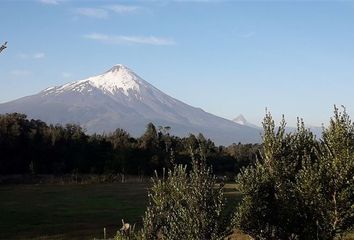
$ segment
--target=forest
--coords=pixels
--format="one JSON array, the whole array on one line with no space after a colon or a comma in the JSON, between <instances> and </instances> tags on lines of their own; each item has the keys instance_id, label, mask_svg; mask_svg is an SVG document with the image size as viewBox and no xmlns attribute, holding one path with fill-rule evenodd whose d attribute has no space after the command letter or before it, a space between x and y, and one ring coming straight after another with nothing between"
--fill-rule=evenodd
<instances>
[{"instance_id":1,"label":"forest","mask_svg":"<svg viewBox=\"0 0 354 240\"><path fill-rule=\"evenodd\" d=\"M191 153L198 153L201 147L205 153L208 164L213 166L214 171L217 175L234 177L242 168L255 161L260 148L260 144L233 144L229 146L216 146L214 142L200 134L196 136L191 134L187 137L182 138L168 134L171 128L167 126L155 126L151 123L147 124L145 133L136 139L123 129L118 129L111 133L88 135L83 128L76 124L58 125L49 125L40 120L28 119L26 115L17 113L0 115L0 174L4 175L19 174L50 174L54 175L71 174L126 174L140 176L151 176L155 170L160 171L164 168L168 168L172 157L176 163L191 165Z\"/></svg>"}]
</instances>

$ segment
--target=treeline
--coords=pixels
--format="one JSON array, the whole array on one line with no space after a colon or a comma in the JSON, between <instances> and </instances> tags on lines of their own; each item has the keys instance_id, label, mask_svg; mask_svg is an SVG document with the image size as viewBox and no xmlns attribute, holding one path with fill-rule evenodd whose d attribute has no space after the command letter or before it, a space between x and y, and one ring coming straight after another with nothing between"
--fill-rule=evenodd
<instances>
[{"instance_id":1,"label":"treeline","mask_svg":"<svg viewBox=\"0 0 354 240\"><path fill-rule=\"evenodd\" d=\"M75 173L80 174L124 174L144 176L151 175L154 171L169 167L172 162L191 165L191 155L201 152L205 153L208 164L212 165L215 173L219 175L234 176L243 167L255 162L260 148L259 144L234 144L227 147L215 145L210 139L206 139L202 134L196 136L192 134L185 138L169 135L170 127L156 127L151 122L147 125L145 133L141 137L135 138L122 129L118 129L111 133L88 135L83 128L76 124L58 125L49 125L40 120L28 119L26 115L17 113L0 115L0 174L54 174L58 175Z\"/></svg>"}]
</instances>

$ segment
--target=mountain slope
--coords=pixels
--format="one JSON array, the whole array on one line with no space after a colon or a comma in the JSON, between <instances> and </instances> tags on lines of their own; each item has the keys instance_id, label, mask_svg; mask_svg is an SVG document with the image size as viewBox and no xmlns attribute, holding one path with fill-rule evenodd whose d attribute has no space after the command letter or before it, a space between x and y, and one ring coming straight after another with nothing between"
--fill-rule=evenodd
<instances>
[{"instance_id":1,"label":"mountain slope","mask_svg":"<svg viewBox=\"0 0 354 240\"><path fill-rule=\"evenodd\" d=\"M49 123L79 123L91 133L96 132L108 132L119 128L123 128L135 136L142 134L148 122L152 122L156 125L171 126L171 133L180 136L185 136L191 133L202 133L219 144L230 144L234 142L260 142L259 130L246 126L241 125L206 112L201 109L190 106L165 94L144 80L127 67L119 64L100 75L59 86L48 88L34 95L22 98L6 103L0 104L0 113L13 112L19 112L27 114L31 118L38 118Z\"/></svg>"}]
</instances>

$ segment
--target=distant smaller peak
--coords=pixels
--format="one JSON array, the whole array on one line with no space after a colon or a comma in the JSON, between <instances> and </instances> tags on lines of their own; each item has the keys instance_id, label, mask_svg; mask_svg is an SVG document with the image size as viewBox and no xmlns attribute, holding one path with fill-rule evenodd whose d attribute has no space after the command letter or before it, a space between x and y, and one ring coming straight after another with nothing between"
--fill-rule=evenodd
<instances>
[{"instance_id":1,"label":"distant smaller peak","mask_svg":"<svg viewBox=\"0 0 354 240\"><path fill-rule=\"evenodd\" d=\"M248 123L244 116L241 114L239 115L235 118L232 120L234 122L241 125L248 125Z\"/></svg>"},{"instance_id":2,"label":"distant smaller peak","mask_svg":"<svg viewBox=\"0 0 354 240\"><path fill-rule=\"evenodd\" d=\"M235 118L232 120L235 122L239 122L246 123L247 121L243 115L241 114L239 115Z\"/></svg>"},{"instance_id":3,"label":"distant smaller peak","mask_svg":"<svg viewBox=\"0 0 354 240\"><path fill-rule=\"evenodd\" d=\"M259 129L260 127L254 124L248 122L245 117L241 114L236 117L237 118L232 119L232 121L238 124L254 128Z\"/></svg>"}]
</instances>

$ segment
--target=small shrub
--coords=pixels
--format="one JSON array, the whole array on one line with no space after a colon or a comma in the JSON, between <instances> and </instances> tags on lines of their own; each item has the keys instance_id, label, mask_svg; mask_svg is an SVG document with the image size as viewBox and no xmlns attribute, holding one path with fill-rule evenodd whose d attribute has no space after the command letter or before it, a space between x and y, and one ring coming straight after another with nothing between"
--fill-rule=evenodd
<instances>
[{"instance_id":1,"label":"small shrub","mask_svg":"<svg viewBox=\"0 0 354 240\"><path fill-rule=\"evenodd\" d=\"M212 173L210 168L206 166L204 154L199 154L197 158L192 154L192 169L188 173L186 166L178 165L173 164L172 169L163 172L162 177L155 176L153 179L153 185L148 195L149 199L148 206L143 221L142 238L146 240L158 239L175 240L219 239L222 235L221 222L221 215L224 205L224 198L221 186L216 186L217 179Z\"/></svg>"}]
</instances>

